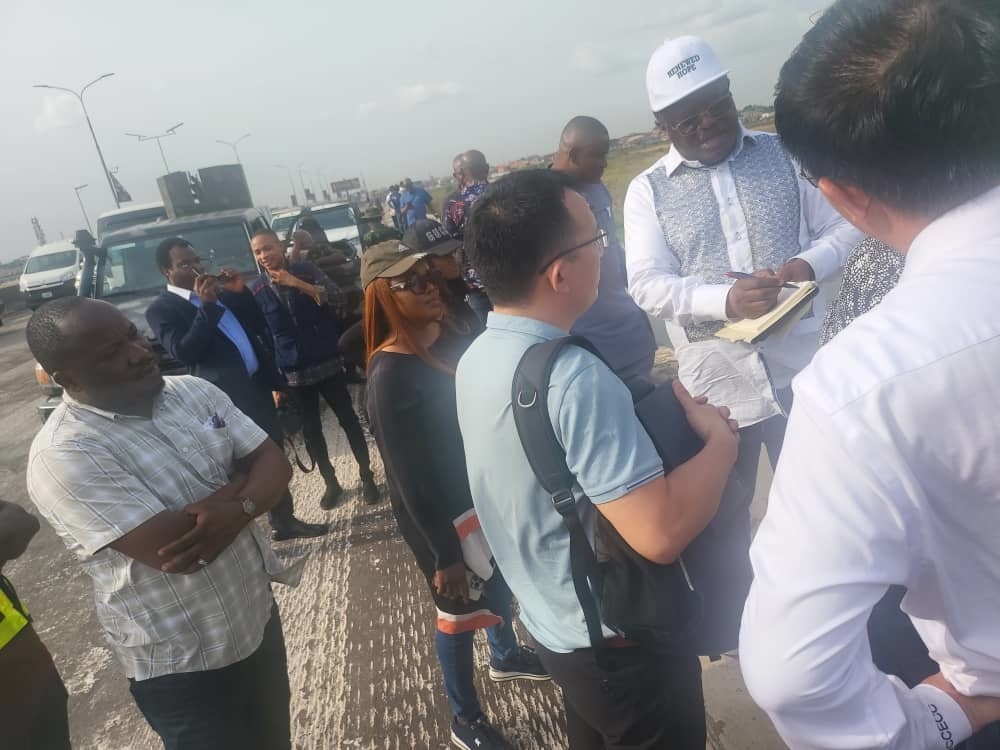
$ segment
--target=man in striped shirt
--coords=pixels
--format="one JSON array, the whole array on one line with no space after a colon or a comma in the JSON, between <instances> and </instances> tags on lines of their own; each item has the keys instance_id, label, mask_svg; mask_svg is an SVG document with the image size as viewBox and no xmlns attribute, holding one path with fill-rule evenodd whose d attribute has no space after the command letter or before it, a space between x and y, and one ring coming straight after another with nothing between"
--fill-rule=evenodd
<instances>
[{"instance_id":1,"label":"man in striped shirt","mask_svg":"<svg viewBox=\"0 0 1000 750\"><path fill-rule=\"evenodd\" d=\"M32 443L27 472L29 496L93 580L98 619L130 682L133 698L167 749L259 747L277 750L289 747L288 678L281 624L269 585L280 566L254 519L281 500L292 472L283 452L213 384L190 376L163 378L148 342L118 309L104 302L71 296L43 305L25 328L29 346L37 361L64 387L64 403L57 408Z\"/></svg>"}]
</instances>

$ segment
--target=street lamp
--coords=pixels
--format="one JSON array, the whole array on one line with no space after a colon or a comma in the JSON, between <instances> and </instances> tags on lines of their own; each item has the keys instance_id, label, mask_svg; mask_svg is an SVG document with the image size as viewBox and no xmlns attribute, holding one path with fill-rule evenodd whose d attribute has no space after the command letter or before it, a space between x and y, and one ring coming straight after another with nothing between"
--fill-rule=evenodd
<instances>
[{"instance_id":1,"label":"street lamp","mask_svg":"<svg viewBox=\"0 0 1000 750\"><path fill-rule=\"evenodd\" d=\"M296 202L296 190L292 174L291 168L286 165L282 164L276 164L275 167L277 168L284 169L287 173L289 181L291 192L291 196L293 204Z\"/></svg>"},{"instance_id":2,"label":"street lamp","mask_svg":"<svg viewBox=\"0 0 1000 750\"><path fill-rule=\"evenodd\" d=\"M154 140L157 142L166 173L171 173L165 157L161 142L161 139L175 135L177 129L183 125L183 123L179 123L167 129L163 134L148 136L135 133L124 133L128 136L137 138L139 142Z\"/></svg>"},{"instance_id":3,"label":"street lamp","mask_svg":"<svg viewBox=\"0 0 1000 750\"><path fill-rule=\"evenodd\" d=\"M84 184L74 187L75 193L86 222L89 232L93 235L91 224L80 195L80 191L89 185Z\"/></svg>"},{"instance_id":4,"label":"street lamp","mask_svg":"<svg viewBox=\"0 0 1000 750\"><path fill-rule=\"evenodd\" d=\"M87 84L78 92L67 88L43 84L37 84L32 87L39 88L52 89L69 93L75 96L80 103L82 109L96 149L99 157L102 168L115 202L116 207L120 208L120 203L117 192L107 168L107 166L87 110L84 102L83 95L89 87L102 80L111 77L115 73L109 73L101 76Z\"/></svg>"},{"instance_id":5,"label":"street lamp","mask_svg":"<svg viewBox=\"0 0 1000 750\"><path fill-rule=\"evenodd\" d=\"M306 195L306 185L304 175L304 162L300 162L298 166L298 172L300 179L304 196Z\"/></svg>"},{"instance_id":6,"label":"street lamp","mask_svg":"<svg viewBox=\"0 0 1000 750\"><path fill-rule=\"evenodd\" d=\"M238 144L250 136L250 133L246 133L233 142L222 140L217 140L217 143L229 146L233 151L237 163L241 164L238 151Z\"/></svg>"}]
</instances>

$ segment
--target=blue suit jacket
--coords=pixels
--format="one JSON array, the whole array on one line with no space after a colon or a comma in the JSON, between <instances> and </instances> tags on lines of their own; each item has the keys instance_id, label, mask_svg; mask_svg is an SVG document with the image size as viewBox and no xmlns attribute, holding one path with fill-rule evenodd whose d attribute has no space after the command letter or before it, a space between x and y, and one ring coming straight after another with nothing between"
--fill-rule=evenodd
<instances>
[{"instance_id":1,"label":"blue suit jacket","mask_svg":"<svg viewBox=\"0 0 1000 750\"><path fill-rule=\"evenodd\" d=\"M273 356L267 344L272 339L264 317L249 291L240 293L222 292L218 298L235 316L246 332L259 361L259 371L253 378L247 373L245 364L239 350L217 326L224 311L220 305L195 306L177 295L166 290L153 300L146 312L146 318L154 335L169 355L187 365L191 374L209 381L225 392L239 408L270 434L276 422L270 391L284 387L284 382L274 365Z\"/></svg>"}]
</instances>

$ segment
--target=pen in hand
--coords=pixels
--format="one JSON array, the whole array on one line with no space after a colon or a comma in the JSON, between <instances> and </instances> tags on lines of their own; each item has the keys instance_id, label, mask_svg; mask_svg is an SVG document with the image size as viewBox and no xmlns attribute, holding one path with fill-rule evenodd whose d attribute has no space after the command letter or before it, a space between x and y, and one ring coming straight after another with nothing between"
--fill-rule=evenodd
<instances>
[{"instance_id":1,"label":"pen in hand","mask_svg":"<svg viewBox=\"0 0 1000 750\"><path fill-rule=\"evenodd\" d=\"M730 271L725 274L727 277L739 280L744 279L757 278L753 274L735 271ZM782 288L797 289L799 285L789 282L782 284Z\"/></svg>"}]
</instances>

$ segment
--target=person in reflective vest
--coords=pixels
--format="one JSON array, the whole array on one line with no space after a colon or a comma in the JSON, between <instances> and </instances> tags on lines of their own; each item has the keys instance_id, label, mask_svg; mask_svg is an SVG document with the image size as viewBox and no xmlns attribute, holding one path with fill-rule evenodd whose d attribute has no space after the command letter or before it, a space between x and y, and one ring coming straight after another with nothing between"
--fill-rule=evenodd
<instances>
[{"instance_id":1,"label":"person in reflective vest","mask_svg":"<svg viewBox=\"0 0 1000 750\"><path fill-rule=\"evenodd\" d=\"M49 653L32 626L32 619L9 580L2 573L6 563L21 556L39 529L38 519L16 504L0 501L0 674L17 678L0 680L0 724L3 736L0 745L9 750L69 750L70 744L66 689Z\"/></svg>"}]
</instances>

